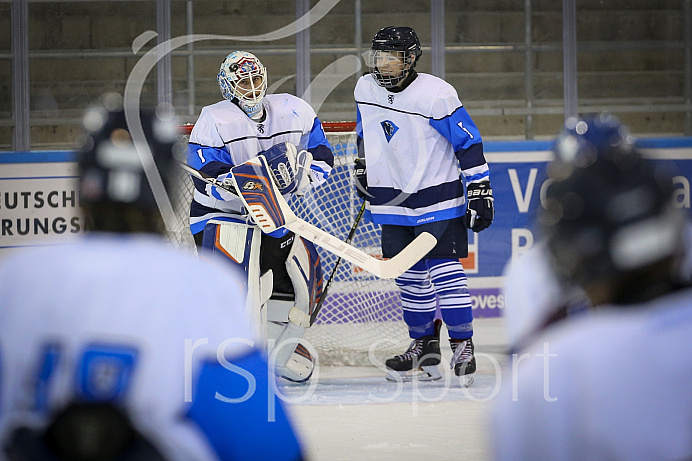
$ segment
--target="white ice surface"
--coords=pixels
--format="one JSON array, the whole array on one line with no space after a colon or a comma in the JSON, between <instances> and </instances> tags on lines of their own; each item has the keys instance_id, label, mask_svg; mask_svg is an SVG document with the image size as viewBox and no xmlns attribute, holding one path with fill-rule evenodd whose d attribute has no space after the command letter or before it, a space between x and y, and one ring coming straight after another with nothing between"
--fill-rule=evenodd
<instances>
[{"instance_id":1,"label":"white ice surface","mask_svg":"<svg viewBox=\"0 0 692 461\"><path fill-rule=\"evenodd\" d=\"M278 390L290 404L295 425L302 439L305 453L310 460L473 460L484 461L490 459L488 452L487 410L502 378L501 367L505 363L506 339L502 318L474 320L474 341L478 366L474 384L467 388L460 387L458 380L448 368L451 354L447 341L442 341L443 364L446 372L442 380L434 382L390 383L384 379L385 372L375 367L322 367L309 385L281 385ZM446 332L443 328L442 338L446 338Z\"/></svg>"}]
</instances>

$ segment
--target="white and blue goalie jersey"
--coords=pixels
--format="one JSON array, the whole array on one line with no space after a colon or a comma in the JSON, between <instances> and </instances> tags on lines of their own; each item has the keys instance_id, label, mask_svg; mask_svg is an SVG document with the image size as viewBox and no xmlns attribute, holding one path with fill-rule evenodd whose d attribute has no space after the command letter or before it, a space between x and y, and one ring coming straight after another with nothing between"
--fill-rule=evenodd
<instances>
[{"instance_id":1,"label":"white and blue goalie jersey","mask_svg":"<svg viewBox=\"0 0 692 461\"><path fill-rule=\"evenodd\" d=\"M421 73L403 91L395 93L378 86L371 74L360 77L354 92L358 112L357 128L359 155L366 158L368 188L371 216L375 223L412 226L464 216L466 211L466 201L462 177L466 184L489 180L489 170L484 156L481 136L475 124L459 99L455 88L438 77Z\"/></svg>"},{"instance_id":2,"label":"white and blue goalie jersey","mask_svg":"<svg viewBox=\"0 0 692 461\"><path fill-rule=\"evenodd\" d=\"M266 95L263 102L267 115L262 123L252 120L235 103L225 100L203 108L190 136L187 159L189 165L210 176L224 180L232 167L247 161L275 145L284 142L291 142L299 150L308 150L313 157L310 173L312 187L317 187L327 179L333 167L333 154L320 122L311 106L300 98L287 94ZM201 232L209 219L225 221L246 222L245 212L241 201L233 195L194 178L195 189L190 211L190 226L192 234Z\"/></svg>"}]
</instances>

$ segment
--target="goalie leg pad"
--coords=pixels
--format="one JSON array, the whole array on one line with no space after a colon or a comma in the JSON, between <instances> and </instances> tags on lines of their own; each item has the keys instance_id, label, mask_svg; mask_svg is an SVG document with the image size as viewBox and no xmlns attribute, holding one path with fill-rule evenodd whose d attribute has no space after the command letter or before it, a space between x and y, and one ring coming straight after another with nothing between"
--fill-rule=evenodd
<instances>
[{"instance_id":1,"label":"goalie leg pad","mask_svg":"<svg viewBox=\"0 0 692 461\"><path fill-rule=\"evenodd\" d=\"M295 382L305 382L311 377L315 366L315 359L313 354L309 352L307 344L301 340L305 329L292 323L268 322L267 327L269 338L268 344L269 348L270 364L273 365L275 374L285 379Z\"/></svg>"},{"instance_id":2,"label":"goalie leg pad","mask_svg":"<svg viewBox=\"0 0 692 461\"><path fill-rule=\"evenodd\" d=\"M311 242L301 238L296 238L293 243L286 262L286 267L294 289L295 297L293 302L284 300L272 299L268 302L268 317L269 321L267 325L271 358L277 375L294 382L306 382L310 377L314 369L314 357L309 351L306 343L300 342L306 327L310 326L309 319L312 312L322 294L322 274L319 256L315 247Z\"/></svg>"},{"instance_id":3,"label":"goalie leg pad","mask_svg":"<svg viewBox=\"0 0 692 461\"><path fill-rule=\"evenodd\" d=\"M236 264L246 268L249 261L252 248L252 243L255 227L242 223L226 221L221 221L212 219L208 223L204 230L202 248L222 256Z\"/></svg>"},{"instance_id":4,"label":"goalie leg pad","mask_svg":"<svg viewBox=\"0 0 692 461\"><path fill-rule=\"evenodd\" d=\"M306 312L295 306L294 302L274 299L269 299L267 303L267 320L271 322L290 322L298 326L305 328L310 327L310 317Z\"/></svg>"},{"instance_id":5,"label":"goalie leg pad","mask_svg":"<svg viewBox=\"0 0 692 461\"><path fill-rule=\"evenodd\" d=\"M323 277L320 259L315 246L312 242L302 238L296 238L293 243L292 247L286 262L287 271L293 285L295 294L295 309L301 312L293 311L294 321L300 321L297 319L304 318L300 313L304 313L307 320L307 326L309 326L309 319L317 304L322 295L323 285Z\"/></svg>"},{"instance_id":6,"label":"goalie leg pad","mask_svg":"<svg viewBox=\"0 0 692 461\"><path fill-rule=\"evenodd\" d=\"M243 286L246 293L246 305L253 319L254 325L262 341L266 341L266 302L272 290L272 278L270 270L264 277L260 277L260 256L261 233L256 227L241 223L224 221L210 220L204 230L202 249L202 255L207 254L211 259L223 261L227 264L231 264L235 270L242 274Z\"/></svg>"}]
</instances>

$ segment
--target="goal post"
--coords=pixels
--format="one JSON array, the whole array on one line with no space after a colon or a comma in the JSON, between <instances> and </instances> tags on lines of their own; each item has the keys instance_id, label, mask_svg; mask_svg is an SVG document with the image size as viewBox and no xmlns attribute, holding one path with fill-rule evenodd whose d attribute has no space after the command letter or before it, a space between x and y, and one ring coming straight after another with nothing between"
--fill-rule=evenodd
<instances>
[{"instance_id":1,"label":"goal post","mask_svg":"<svg viewBox=\"0 0 692 461\"><path fill-rule=\"evenodd\" d=\"M385 359L406 349L410 341L407 328L403 321L400 295L394 281L378 279L347 261L342 260L337 269L321 309L312 327L307 329L304 338L318 350L320 364L332 364L370 366L383 363ZM357 153L354 122L323 122L326 135L334 154L334 168L327 181L315 189L311 189L302 197L293 197L288 203L297 216L343 241L347 238L362 203L356 192L353 170L353 163ZM192 181L187 177L179 195L173 198L180 229L169 231L169 237L177 246L193 246L188 227L188 213L192 192ZM381 253L380 239L381 235L380 227L364 219L355 232L350 244L377 258ZM319 254L325 279L331 275L338 259L336 255L318 247ZM192 125L181 127L185 135L189 135Z\"/></svg>"}]
</instances>

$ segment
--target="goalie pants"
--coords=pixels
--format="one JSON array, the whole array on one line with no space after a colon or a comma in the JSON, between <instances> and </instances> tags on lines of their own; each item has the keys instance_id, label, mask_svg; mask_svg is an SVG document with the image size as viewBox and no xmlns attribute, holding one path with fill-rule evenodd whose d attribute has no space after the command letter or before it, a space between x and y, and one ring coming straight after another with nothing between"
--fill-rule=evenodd
<instances>
[{"instance_id":1,"label":"goalie pants","mask_svg":"<svg viewBox=\"0 0 692 461\"><path fill-rule=\"evenodd\" d=\"M471 303L466 275L459 259L468 255L468 234L462 218L430 223L417 226L382 225L382 248L384 257L390 258L396 255L422 232L429 232L437 238L438 244L424 258L395 280L401 291L404 319L409 329L410 338L417 338L433 335L436 308L438 303L450 337L454 339L467 339L473 336Z\"/></svg>"}]
</instances>

